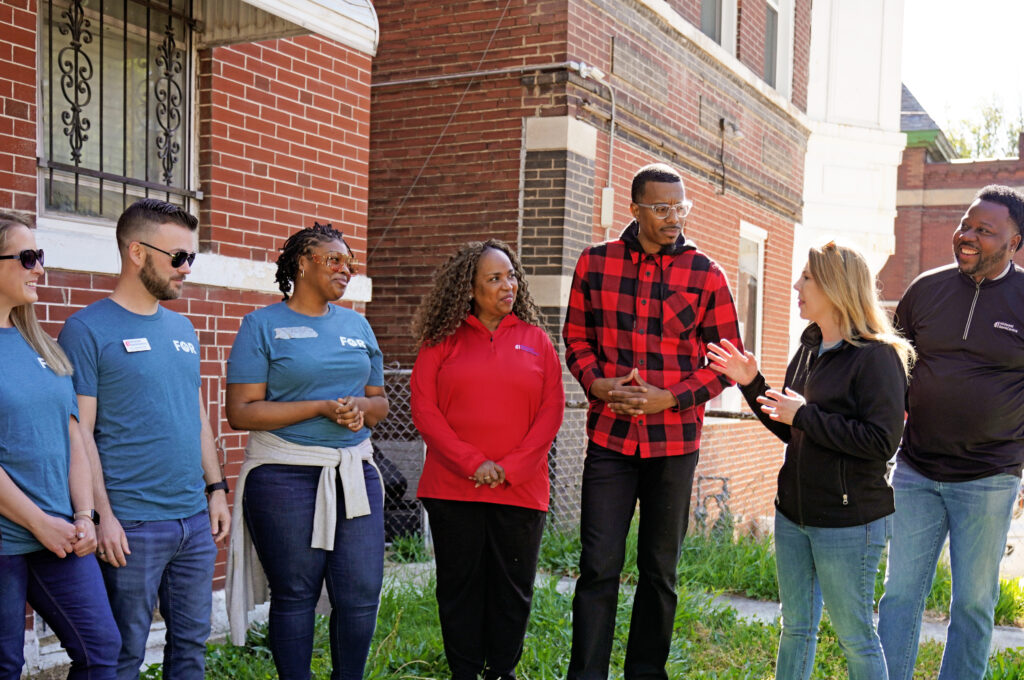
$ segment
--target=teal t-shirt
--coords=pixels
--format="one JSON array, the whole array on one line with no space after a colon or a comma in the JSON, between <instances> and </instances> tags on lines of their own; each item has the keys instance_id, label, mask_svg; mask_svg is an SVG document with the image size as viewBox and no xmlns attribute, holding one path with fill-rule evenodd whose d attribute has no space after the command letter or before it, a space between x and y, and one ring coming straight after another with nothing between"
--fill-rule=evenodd
<instances>
[{"instance_id":1,"label":"teal t-shirt","mask_svg":"<svg viewBox=\"0 0 1024 680\"><path fill-rule=\"evenodd\" d=\"M57 376L15 328L0 328L0 457L0 466L17 486L45 513L70 520L73 512L68 483L70 454L69 437L69 417L78 417L77 404L70 376ZM27 529L0 514L0 555L22 554L45 549Z\"/></svg>"},{"instance_id":2,"label":"teal t-shirt","mask_svg":"<svg viewBox=\"0 0 1024 680\"><path fill-rule=\"evenodd\" d=\"M180 519L207 509L201 457L201 427L199 401L200 375L199 343L194 328L185 317L162 307L153 315L135 315L106 297L69 317L58 339L74 366L73 382L77 394L97 398L97 411L94 435L103 469L105 485L114 512L120 520L150 521Z\"/></svg>"},{"instance_id":3,"label":"teal t-shirt","mask_svg":"<svg viewBox=\"0 0 1024 680\"><path fill-rule=\"evenodd\" d=\"M332 304L324 316L312 317L297 313L281 302L245 315L233 345L227 367L227 383L266 383L266 400L282 402L327 399L350 396L364 396L364 386L383 386L383 358L375 337L366 319L355 311ZM352 446L371 436L367 428L354 432L326 418L316 417L272 431L277 436L296 444L335 447Z\"/></svg>"}]
</instances>

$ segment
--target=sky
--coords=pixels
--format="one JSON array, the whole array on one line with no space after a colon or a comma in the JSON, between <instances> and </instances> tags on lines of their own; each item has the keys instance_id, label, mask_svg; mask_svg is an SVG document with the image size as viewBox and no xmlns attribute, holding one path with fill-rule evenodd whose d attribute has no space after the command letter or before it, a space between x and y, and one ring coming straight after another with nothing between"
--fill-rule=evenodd
<instances>
[{"instance_id":1,"label":"sky","mask_svg":"<svg viewBox=\"0 0 1024 680\"><path fill-rule=\"evenodd\" d=\"M1024 53L1021 36L1024 31L1024 0L904 0L904 34L902 60L902 80L941 128L947 128L950 122L973 117L979 106L997 96L1009 113L1024 108Z\"/></svg>"}]
</instances>

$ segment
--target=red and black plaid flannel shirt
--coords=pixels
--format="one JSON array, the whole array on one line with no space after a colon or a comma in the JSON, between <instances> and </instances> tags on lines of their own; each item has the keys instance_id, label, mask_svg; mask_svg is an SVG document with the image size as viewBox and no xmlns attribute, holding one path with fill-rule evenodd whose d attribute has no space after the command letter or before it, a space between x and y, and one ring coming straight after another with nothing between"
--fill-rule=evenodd
<instances>
[{"instance_id":1,"label":"red and black plaid flannel shirt","mask_svg":"<svg viewBox=\"0 0 1024 680\"><path fill-rule=\"evenodd\" d=\"M706 345L725 338L741 349L736 309L724 274L719 266L683 237L657 254L644 254L637 237L637 223L632 222L619 239L585 249L576 266L563 331L567 365L589 396L590 385L598 378L623 376L636 366L644 381L672 391L679 405L661 413L631 417L614 414L603 401L591 398L587 426L589 439L599 446L646 458L693 453L699 449L705 403L733 383L707 366Z\"/></svg>"}]
</instances>

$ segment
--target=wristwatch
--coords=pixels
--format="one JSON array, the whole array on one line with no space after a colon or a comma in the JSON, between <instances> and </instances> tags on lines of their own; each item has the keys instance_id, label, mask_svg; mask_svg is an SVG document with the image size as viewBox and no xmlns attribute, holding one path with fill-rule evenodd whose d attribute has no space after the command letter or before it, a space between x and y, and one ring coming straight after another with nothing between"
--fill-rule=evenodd
<instances>
[{"instance_id":1,"label":"wristwatch","mask_svg":"<svg viewBox=\"0 0 1024 680\"><path fill-rule=\"evenodd\" d=\"M211 484L206 485L206 494L208 495L217 490L222 490L226 493L228 493L229 489L226 479L223 479L219 481Z\"/></svg>"},{"instance_id":2,"label":"wristwatch","mask_svg":"<svg viewBox=\"0 0 1024 680\"><path fill-rule=\"evenodd\" d=\"M73 519L90 519L94 525L100 525L100 518L98 512L94 509L89 510L78 511L73 514Z\"/></svg>"}]
</instances>

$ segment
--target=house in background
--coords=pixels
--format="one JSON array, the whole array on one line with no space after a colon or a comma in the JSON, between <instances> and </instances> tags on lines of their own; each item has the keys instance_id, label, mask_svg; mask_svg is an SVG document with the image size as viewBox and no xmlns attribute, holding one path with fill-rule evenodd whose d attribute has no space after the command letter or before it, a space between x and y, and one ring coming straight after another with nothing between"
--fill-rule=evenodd
<instances>
[{"instance_id":1,"label":"house in background","mask_svg":"<svg viewBox=\"0 0 1024 680\"><path fill-rule=\"evenodd\" d=\"M126 205L147 194L184 205L200 217L199 254L182 298L167 305L189 316L200 336L203 389L228 478L236 477L246 434L229 429L223 411L225 361L243 314L281 299L274 282L276 252L287 235L320 219L343 229L361 260L365 255L371 61L377 47L379 25L370 0L119 0L5 0L0 8L0 207L36 215L38 243L47 252L47 273L37 310L48 332L55 336L69 314L111 292L119 266L113 223ZM63 657L55 641L29 619L26 653L30 669ZM370 280L363 276L349 287L350 304L361 310L370 298ZM224 551L221 552L213 586L223 589Z\"/></svg>"},{"instance_id":2,"label":"house in background","mask_svg":"<svg viewBox=\"0 0 1024 680\"><path fill-rule=\"evenodd\" d=\"M369 201L369 264L374 276L374 297L366 312L388 358L411 368L415 354L409 323L435 268L465 241L496 237L513 244L521 254L531 292L542 309L545 325L561 350L560 330L575 262L584 247L618 235L629 221L630 180L638 167L659 160L680 169L694 205L685 233L725 269L738 304L746 345L761 355L769 378L780 383L787 360L793 233L802 216L811 12L810 0L482 0L455 3L432 0L377 0L382 42L373 64ZM757 423L727 417L709 419L704 430L694 507L723 502L741 522L770 517L782 446ZM558 527L578 518L578 489L586 440L584 397L574 379L565 375L570 405L552 457L553 489L551 521ZM710 406L723 414L738 414L745 405L734 390Z\"/></svg>"},{"instance_id":3,"label":"house in background","mask_svg":"<svg viewBox=\"0 0 1024 680\"><path fill-rule=\"evenodd\" d=\"M856 248L866 255L872 272L878 273L894 250L893 220L896 216L897 170L906 141L900 126L900 65L903 23L903 0L815 0L813 6L807 112L811 134L808 142L804 180L804 212L794 238L793 265L794 279L806 262L808 249L834 240ZM791 309L791 346L795 348L803 324L794 303Z\"/></svg>"},{"instance_id":4,"label":"house in background","mask_svg":"<svg viewBox=\"0 0 1024 680\"><path fill-rule=\"evenodd\" d=\"M759 355L769 380L780 384L790 351L793 264L839 225L881 260L890 238L894 199L885 185L898 157L891 76L903 0L377 0L29 0L0 2L0 206L35 214L49 269L38 312L54 336L70 313L110 293L119 267L112 224L125 205L145 194L180 202L201 217L197 259L182 299L167 305L192 319L202 343L203 387L229 479L237 476L246 436L229 428L222 409L226 357L243 314L280 299L273 277L276 252L288 234L317 220L340 227L371 275L352 280L345 303L368 315L389 361L410 367L415 352L408 325L435 268L464 241L497 236L517 246L547 328L557 342L574 264L583 247L618 235L628 220L630 178L639 165L662 160L680 169L695 205L686 234L724 267L739 308L745 344ZM740 520L760 524L770 516L782 446L758 424L734 417L746 408L733 389L709 405L720 416L707 419L694 507L699 512L727 507ZM571 407L552 458L554 521L572 521L585 443L584 409ZM30 634L26 656L38 666L48 641ZM569 398L578 404L584 399L568 374ZM223 588L223 555L213 585Z\"/></svg>"},{"instance_id":5,"label":"house in background","mask_svg":"<svg viewBox=\"0 0 1024 680\"><path fill-rule=\"evenodd\" d=\"M953 262L951 235L979 189L988 184L1005 184L1024 190L1024 134L1020 135L1016 158L984 160L959 159L944 133L907 88L903 86L901 125L907 136L907 144L899 170L897 212L895 223L895 251L880 273L881 296L893 309L909 284L921 273ZM1024 254L1019 250L1014 259L1024 267Z\"/></svg>"}]
</instances>

